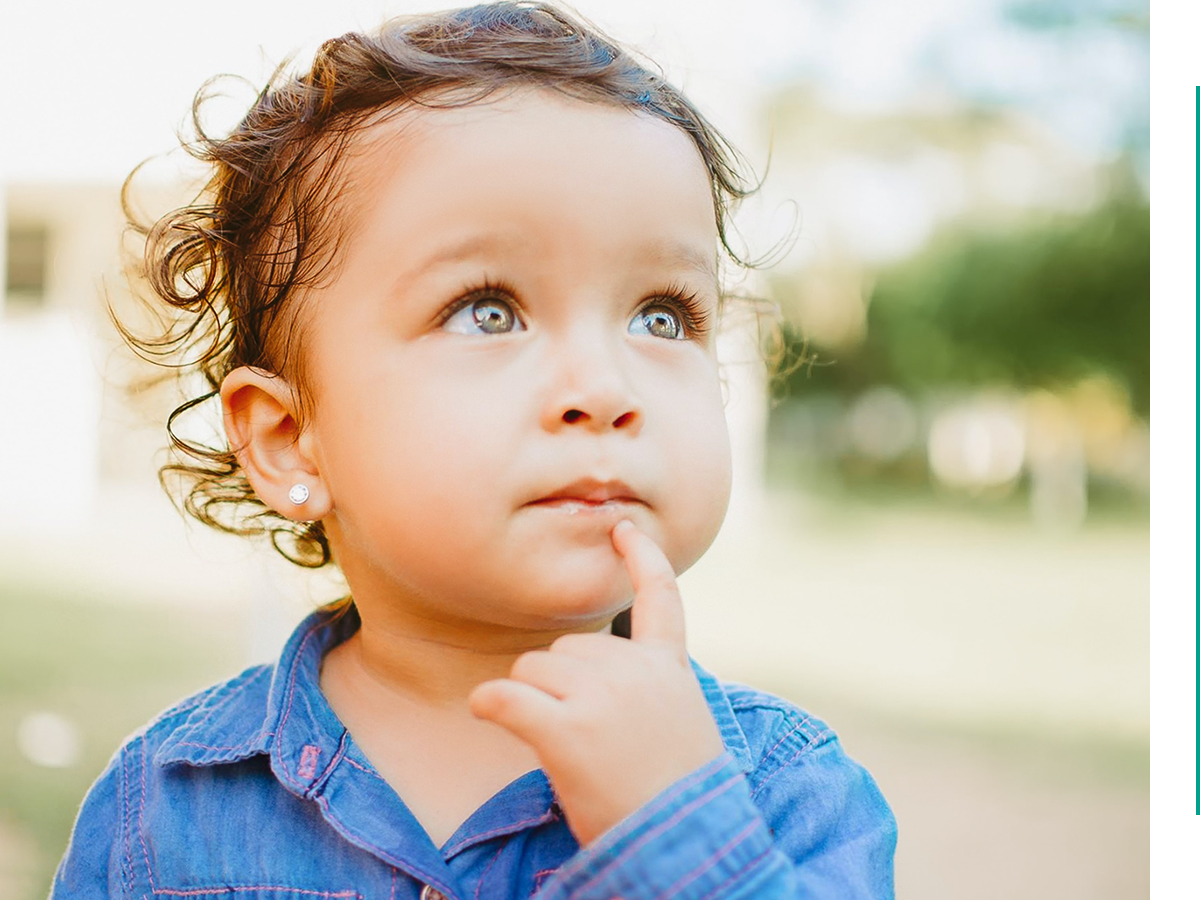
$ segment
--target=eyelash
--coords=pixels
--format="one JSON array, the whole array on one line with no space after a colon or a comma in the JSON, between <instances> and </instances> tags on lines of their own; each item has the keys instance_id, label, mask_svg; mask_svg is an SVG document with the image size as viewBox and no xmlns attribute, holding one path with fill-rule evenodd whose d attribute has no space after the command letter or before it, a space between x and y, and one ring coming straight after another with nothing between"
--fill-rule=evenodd
<instances>
[{"instance_id":1,"label":"eyelash","mask_svg":"<svg viewBox=\"0 0 1200 900\"><path fill-rule=\"evenodd\" d=\"M655 292L648 301L639 307L639 311L648 307L659 305L673 306L680 315L687 339L703 341L708 336L712 317L708 308L700 299L697 293L688 291L680 285L672 284L664 290Z\"/></svg>"},{"instance_id":2,"label":"eyelash","mask_svg":"<svg viewBox=\"0 0 1200 900\"><path fill-rule=\"evenodd\" d=\"M638 306L638 311L658 305L672 306L680 316L686 339L704 341L709 335L712 315L696 292L688 291L681 285L672 284L663 290L653 292L647 301ZM504 280L485 277L481 284L467 289L439 314L435 325L440 326L462 309L482 299L498 296L511 304L517 316L521 318L522 308L516 297L516 290Z\"/></svg>"},{"instance_id":3,"label":"eyelash","mask_svg":"<svg viewBox=\"0 0 1200 900\"><path fill-rule=\"evenodd\" d=\"M482 282L476 286L465 289L456 300L451 303L439 313L435 323L439 327L462 309L480 300L495 297L499 297L509 303L520 319L522 308L516 297L516 291L511 285L502 280L494 280L489 277L485 277Z\"/></svg>"}]
</instances>

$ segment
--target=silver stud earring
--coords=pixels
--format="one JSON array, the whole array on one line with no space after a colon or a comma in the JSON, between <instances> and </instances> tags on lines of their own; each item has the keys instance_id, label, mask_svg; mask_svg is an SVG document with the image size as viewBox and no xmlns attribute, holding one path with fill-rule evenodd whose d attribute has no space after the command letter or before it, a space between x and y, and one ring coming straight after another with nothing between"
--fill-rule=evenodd
<instances>
[{"instance_id":1,"label":"silver stud earring","mask_svg":"<svg viewBox=\"0 0 1200 900\"><path fill-rule=\"evenodd\" d=\"M307 501L310 495L309 487L301 483L297 483L290 488L288 496L292 503L297 505L301 505Z\"/></svg>"}]
</instances>

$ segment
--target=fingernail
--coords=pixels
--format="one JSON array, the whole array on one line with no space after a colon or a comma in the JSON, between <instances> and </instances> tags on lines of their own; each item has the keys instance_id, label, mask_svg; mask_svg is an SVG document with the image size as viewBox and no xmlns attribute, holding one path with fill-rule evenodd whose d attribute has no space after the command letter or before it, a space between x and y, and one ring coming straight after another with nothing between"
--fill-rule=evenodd
<instances>
[{"instance_id":1,"label":"fingernail","mask_svg":"<svg viewBox=\"0 0 1200 900\"><path fill-rule=\"evenodd\" d=\"M628 520L621 520L613 526L613 533L617 533L619 531L625 531L634 527L632 522Z\"/></svg>"}]
</instances>

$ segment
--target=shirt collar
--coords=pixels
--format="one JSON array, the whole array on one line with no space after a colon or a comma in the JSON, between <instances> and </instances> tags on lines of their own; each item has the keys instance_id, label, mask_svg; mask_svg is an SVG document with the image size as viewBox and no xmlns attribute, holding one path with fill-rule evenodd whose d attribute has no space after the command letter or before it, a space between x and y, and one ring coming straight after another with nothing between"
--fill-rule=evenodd
<instances>
[{"instance_id":1,"label":"shirt collar","mask_svg":"<svg viewBox=\"0 0 1200 900\"><path fill-rule=\"evenodd\" d=\"M234 762L261 754L270 754L274 772L285 785L300 795L310 794L345 751L345 731L318 688L321 661L326 653L360 627L357 612L351 607L341 616L318 610L304 619L290 636L276 665L254 667L173 711L180 718L154 755L155 764L185 763L196 766ZM721 683L692 659L691 664L719 730L724 745L745 773L755 768L748 742Z\"/></svg>"},{"instance_id":2,"label":"shirt collar","mask_svg":"<svg viewBox=\"0 0 1200 900\"><path fill-rule=\"evenodd\" d=\"M329 762L333 755L328 745L340 743L344 730L319 691L320 662L327 651L350 635L359 625L354 609L336 618L321 610L308 615L290 635L275 666L256 666L167 713L163 718L177 721L154 755L156 765L183 763L199 766L233 762L268 753L275 763L282 763L286 774L313 769L314 751L303 748L316 746L316 762Z\"/></svg>"}]
</instances>

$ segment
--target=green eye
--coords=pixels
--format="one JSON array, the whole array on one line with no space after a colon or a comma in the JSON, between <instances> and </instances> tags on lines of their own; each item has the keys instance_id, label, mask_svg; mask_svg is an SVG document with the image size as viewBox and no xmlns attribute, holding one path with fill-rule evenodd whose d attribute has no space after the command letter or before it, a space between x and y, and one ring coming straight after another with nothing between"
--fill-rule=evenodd
<instances>
[{"instance_id":1,"label":"green eye","mask_svg":"<svg viewBox=\"0 0 1200 900\"><path fill-rule=\"evenodd\" d=\"M455 333L475 335L501 334L524 330L524 326L518 317L512 305L504 299L496 297L487 297L463 305L446 319L442 326L444 330Z\"/></svg>"},{"instance_id":2,"label":"green eye","mask_svg":"<svg viewBox=\"0 0 1200 900\"><path fill-rule=\"evenodd\" d=\"M643 308L635 315L629 326L630 333L648 335L668 339L684 339L686 335L684 326L678 313L667 306L659 305L652 305Z\"/></svg>"}]
</instances>

